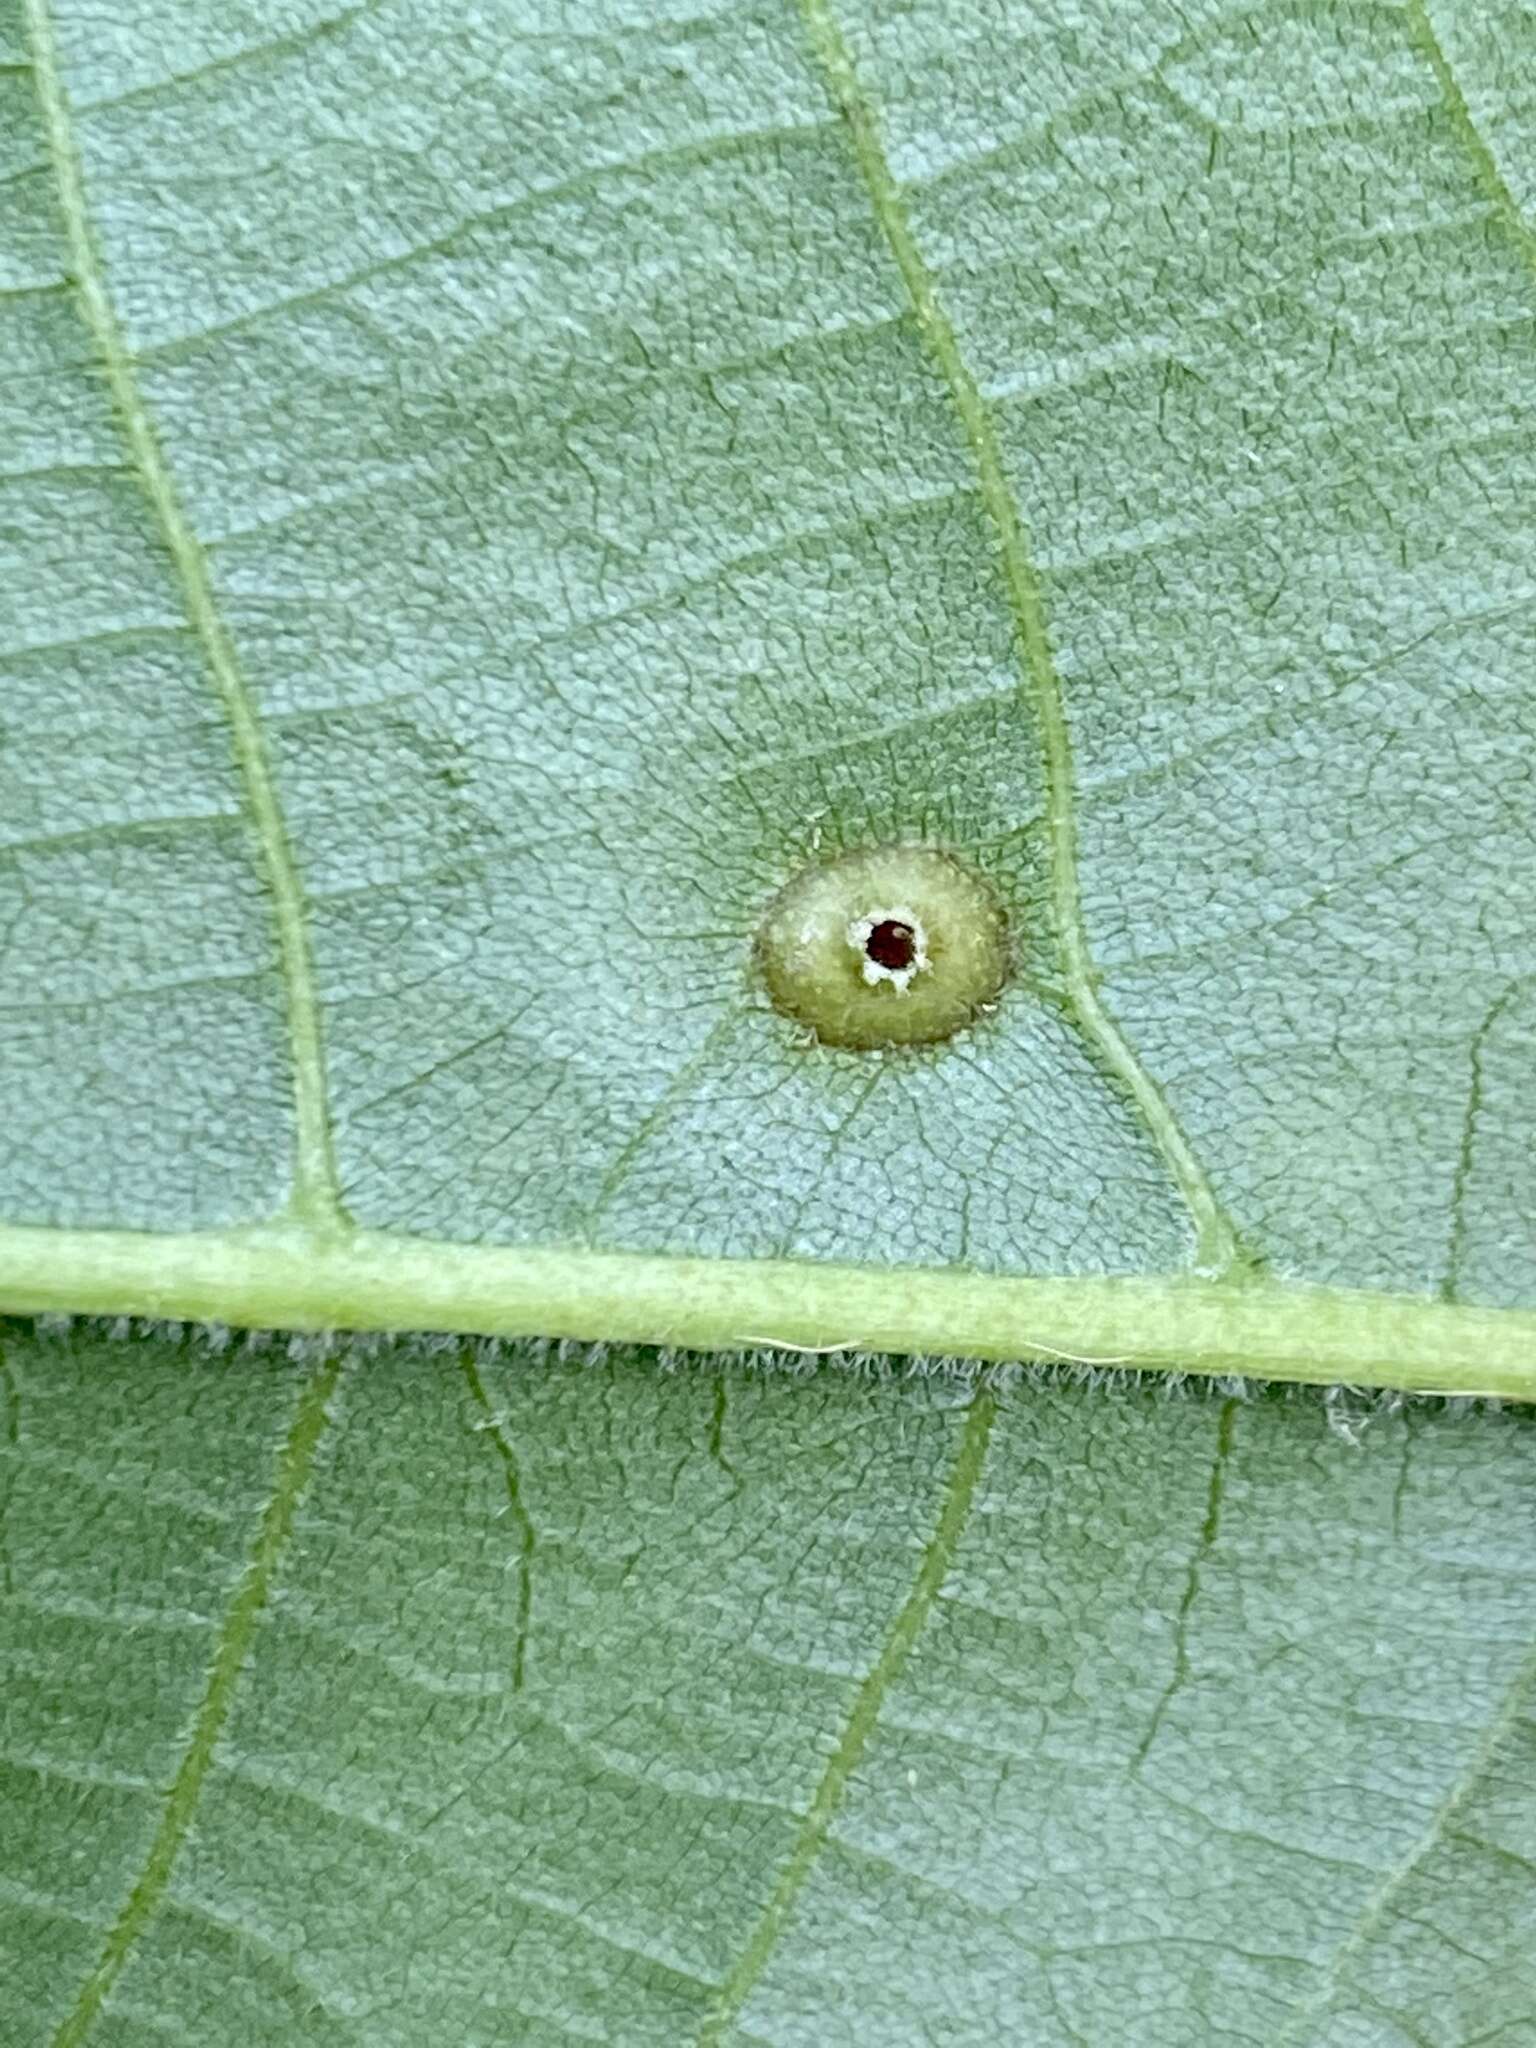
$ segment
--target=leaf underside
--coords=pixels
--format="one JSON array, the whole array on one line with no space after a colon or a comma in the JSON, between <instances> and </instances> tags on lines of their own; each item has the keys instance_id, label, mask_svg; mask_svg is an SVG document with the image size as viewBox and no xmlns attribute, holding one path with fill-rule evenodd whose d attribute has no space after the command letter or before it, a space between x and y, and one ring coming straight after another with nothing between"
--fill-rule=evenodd
<instances>
[{"instance_id":1,"label":"leaf underside","mask_svg":"<svg viewBox=\"0 0 1536 2048\"><path fill-rule=\"evenodd\" d=\"M644 1356L398 1342L311 1356L142 1332L132 1344L79 1323L61 1335L5 1330L4 1591L0 2035L9 2044L216 2041L224 2048L618 2043L941 2044L1466 2048L1535 2028L1536 1719L1530 1617L1535 1415L1330 1404L1308 1394L1198 1395L1044 1382L993 1392L950 1377L721 1372Z\"/></svg>"},{"instance_id":2,"label":"leaf underside","mask_svg":"<svg viewBox=\"0 0 1536 2048\"><path fill-rule=\"evenodd\" d=\"M1536 1389L1536 984L1531 866L1536 829L1536 18L1521 0L1051 6L614 0L81 6L0 0L0 1100L0 1310L1121 1362L1529 1397ZM0 1328L0 2039L39 2048L629 2044L1460 2048L1536 2040L1529 1416L1282 1396L712 1365L453 1340L214 1351L170 1329ZM763 907L810 861L914 839L956 851L1006 903L1017 957L998 1009L947 1045L890 1057L814 1047L766 1002L751 955Z\"/></svg>"},{"instance_id":3,"label":"leaf underside","mask_svg":"<svg viewBox=\"0 0 1536 2048\"><path fill-rule=\"evenodd\" d=\"M306 1228L317 1266L350 1235L560 1252L570 1263L547 1327L565 1327L587 1252L754 1261L786 1293L803 1260L1012 1277L1187 1276L1519 1308L1536 1295L1532 805L1536 39L1521 8L1116 8L1091 35L1025 9L960 23L936 0L899 16L761 0L671 20L613 5L507 8L490 36L424 0L266 25L258 10L84 14L8 0L5 499L17 573L7 618L0 936L13 989L0 1046L13 1127L0 1167L0 1218L53 1232L51 1301L181 1312L171 1239ZM751 943L765 904L807 861L902 838L950 846L999 890L1015 932L1014 976L995 1012L945 1046L885 1055L810 1047L759 987ZM127 1295L92 1295L90 1232L143 1238ZM44 1306L39 1289L0 1277L6 1306ZM1469 1326L1452 1381L1477 1385Z\"/></svg>"}]
</instances>

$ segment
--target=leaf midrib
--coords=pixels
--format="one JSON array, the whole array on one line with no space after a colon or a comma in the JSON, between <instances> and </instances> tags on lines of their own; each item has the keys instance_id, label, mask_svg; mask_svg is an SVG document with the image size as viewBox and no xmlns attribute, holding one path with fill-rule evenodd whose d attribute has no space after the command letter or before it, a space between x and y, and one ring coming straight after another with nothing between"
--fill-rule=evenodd
<instances>
[{"instance_id":1,"label":"leaf midrib","mask_svg":"<svg viewBox=\"0 0 1536 2048\"><path fill-rule=\"evenodd\" d=\"M0 1226L0 1313L99 1313L306 1330L421 1330L647 1343L713 1351L771 1348L953 1356L1008 1362L1034 1358L1322 1384L1342 1383L1536 1401L1536 1310L1476 1306L1419 1295L1189 1274L1034 1276L938 1267L886 1267L784 1258L736 1259L528 1245L498 1246L358 1230L327 1234L287 1223L184 1234Z\"/></svg>"}]
</instances>

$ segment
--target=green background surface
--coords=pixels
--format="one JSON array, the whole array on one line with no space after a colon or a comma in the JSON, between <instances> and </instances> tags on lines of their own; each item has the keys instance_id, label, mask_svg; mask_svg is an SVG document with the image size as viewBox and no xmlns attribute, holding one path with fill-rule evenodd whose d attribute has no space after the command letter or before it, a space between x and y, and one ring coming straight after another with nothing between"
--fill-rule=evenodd
<instances>
[{"instance_id":1,"label":"green background surface","mask_svg":"<svg viewBox=\"0 0 1536 2048\"><path fill-rule=\"evenodd\" d=\"M90 2037L101 2048L612 2043L939 2044L1464 2048L1536 2035L1536 1733L1532 1631L1533 1416L1282 1397L1023 1383L993 1399L955 1379L665 1368L653 1357L381 1344L332 1361L162 1338L90 1331L34 1336L6 1329L4 1809L0 2039L47 2043L121 1933L124 1902L153 1895ZM272 1501L290 1518L216 1747L198 1742L206 1677L236 1627ZM193 1799L173 1870L154 1857L170 1784ZM290 1432L319 1386L332 1417L297 1476Z\"/></svg>"},{"instance_id":2,"label":"green background surface","mask_svg":"<svg viewBox=\"0 0 1536 2048\"><path fill-rule=\"evenodd\" d=\"M13 1117L0 1202L12 1222L173 1230L261 1219L291 1192L285 992L318 1012L336 1195L360 1225L444 1238L945 1264L1034 1273L1177 1269L1192 1245L1167 1147L1084 1031L1074 946L1238 1236L1280 1274L1507 1303L1533 1299L1532 635L1536 36L1526 8L1360 6L849 9L754 0L676 17L622 4L255 10L123 5L77 14L7 0L4 503L20 601L5 626L3 957L11 985L0 1062ZM1020 973L994 1022L941 1054L887 1061L805 1050L752 982L750 940L765 901L816 850L917 835L950 844L994 878L1027 937ZM257 727L286 842L253 815L209 664ZM274 942L262 866L287 861L309 928L285 958ZM1074 840L1079 924L1057 930L1056 827ZM1064 705L1069 783L1041 765ZM112 416L126 390L148 424L136 443Z\"/></svg>"},{"instance_id":3,"label":"green background surface","mask_svg":"<svg viewBox=\"0 0 1536 2048\"><path fill-rule=\"evenodd\" d=\"M600 1253L757 1261L782 1307L806 1259L873 1264L915 1300L930 1269L1088 1285L1122 1273L1267 1302L1301 1371L1319 1282L1462 1334L1447 1382L1528 1384L1536 1269L1532 741L1536 728L1536 16L1519 0L1212 4L572 0L260 5L0 0L0 1305L89 1307L105 1230L147 1307L203 1232L212 1264L272 1247L315 1268L422 1276L440 1239L473 1258L555 1257L568 1318ZM18 2048L642 2048L1523 2048L1536 2041L1532 1419L1520 1410L940 1375L402 1339L342 1346L16 1320L0 1333L0 2037ZM893 838L953 845L1006 899L1022 956L998 1014L944 1049L890 1060L811 1049L766 1003L750 963L762 906L807 859ZM1481 1381L1479 1308L1510 1315Z\"/></svg>"}]
</instances>

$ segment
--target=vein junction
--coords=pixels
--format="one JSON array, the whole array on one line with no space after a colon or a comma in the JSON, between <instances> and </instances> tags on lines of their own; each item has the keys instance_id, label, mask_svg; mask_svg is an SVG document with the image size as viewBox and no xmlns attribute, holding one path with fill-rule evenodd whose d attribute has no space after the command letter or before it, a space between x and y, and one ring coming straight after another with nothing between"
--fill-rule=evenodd
<instances>
[{"instance_id":1,"label":"vein junction","mask_svg":"<svg viewBox=\"0 0 1536 2048\"><path fill-rule=\"evenodd\" d=\"M847 41L827 0L799 0L811 43L852 136L853 148L876 216L906 287L918 331L950 389L966 438L984 505L995 531L1001 570L1015 624L1025 687L1042 735L1053 914L1076 1023L1102 1063L1130 1096L1184 1198L1196 1228L1196 1267L1211 1274L1241 1271L1245 1259L1237 1235L1173 1111L1098 994L1098 975L1088 947L1079 882L1071 740L1060 681L1050 645L1042 588L990 413L968 365L911 225L904 197L889 163L877 115L859 80Z\"/></svg>"},{"instance_id":2,"label":"vein junction","mask_svg":"<svg viewBox=\"0 0 1536 2048\"><path fill-rule=\"evenodd\" d=\"M227 717L246 809L258 839L264 875L272 900L280 968L285 988L296 1131L292 1213L320 1229L341 1220L338 1176L329 1124L320 1019L302 883L275 784L255 700L220 612L206 558L186 515L119 326L87 211L82 167L63 81L48 0L22 0L37 97L53 170L73 281L84 322L99 355L130 458L173 566L187 618Z\"/></svg>"}]
</instances>

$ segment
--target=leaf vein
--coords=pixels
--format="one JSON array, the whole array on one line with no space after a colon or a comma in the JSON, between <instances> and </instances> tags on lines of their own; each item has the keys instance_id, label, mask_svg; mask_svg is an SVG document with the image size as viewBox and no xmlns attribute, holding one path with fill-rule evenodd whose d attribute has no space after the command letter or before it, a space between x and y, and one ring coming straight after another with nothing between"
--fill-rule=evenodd
<instances>
[{"instance_id":1,"label":"leaf vein","mask_svg":"<svg viewBox=\"0 0 1536 2048\"><path fill-rule=\"evenodd\" d=\"M693 1083L700 1077L744 1012L734 1003L719 1015L693 1052L675 1070L614 1155L583 1222L584 1234L592 1241L603 1216L631 1176L635 1162L649 1139L688 1101Z\"/></svg>"},{"instance_id":2,"label":"leaf vein","mask_svg":"<svg viewBox=\"0 0 1536 2048\"><path fill-rule=\"evenodd\" d=\"M532 1569L537 1546L536 1531L523 1496L521 1468L515 1448L506 1435L501 1418L490 1401L472 1349L467 1347L461 1358L461 1369L471 1397L485 1418L477 1427L488 1436L503 1469L508 1513L518 1534L516 1613L516 1628L511 1666L511 1690L515 1695L524 1688L532 1603Z\"/></svg>"},{"instance_id":3,"label":"leaf vein","mask_svg":"<svg viewBox=\"0 0 1536 2048\"><path fill-rule=\"evenodd\" d=\"M1325 2014L1351 1961L1364 1950L1392 1911L1394 1902L1440 1843L1458 1832L1455 1823L1470 1801L1501 1744L1520 1723L1536 1687L1536 1648L1533 1644L1510 1680L1498 1711L1492 1717L1465 1766L1438 1803L1423 1831L1402 1858L1387 1872L1364 1905L1349 1935L1336 1947L1312 1996L1298 2009L1294 2022L1282 2037L1281 2048L1301 2048L1310 2024Z\"/></svg>"},{"instance_id":4,"label":"leaf vein","mask_svg":"<svg viewBox=\"0 0 1536 2048\"><path fill-rule=\"evenodd\" d=\"M1451 122L1476 162L1477 180L1503 220L1528 268L1536 277L1536 229L1528 222L1476 121L1430 15L1427 0L1408 0L1406 15L1411 41L1431 70Z\"/></svg>"},{"instance_id":5,"label":"leaf vein","mask_svg":"<svg viewBox=\"0 0 1536 2048\"><path fill-rule=\"evenodd\" d=\"M974 1393L937 1522L926 1545L915 1578L875 1662L858 1689L848 1718L829 1758L779 1879L737 1960L725 1980L697 2038L697 2048L717 2048L736 2021L779 1940L821 1850L844 1795L878 1721L885 1698L928 1619L948 1575L973 1504L996 1415L996 1396L983 1384Z\"/></svg>"},{"instance_id":6,"label":"leaf vein","mask_svg":"<svg viewBox=\"0 0 1536 2048\"><path fill-rule=\"evenodd\" d=\"M83 168L60 66L49 0L23 0L37 97L52 164L71 270L85 324L96 346L129 452L177 578L188 617L228 719L245 801L260 847L265 878L272 901L279 959L287 996L287 1022L296 1129L294 1212L318 1223L339 1221L341 1211L326 1096L320 1013L311 960L304 894L254 699L215 596L204 552L192 530L121 334L86 207Z\"/></svg>"},{"instance_id":7,"label":"leaf vein","mask_svg":"<svg viewBox=\"0 0 1536 2048\"><path fill-rule=\"evenodd\" d=\"M0 1224L0 1314L142 1316L297 1330L423 1330L716 1349L760 1341L742 1333L772 1331L770 1342L819 1348L858 1329L863 1349L1001 1361L1102 1356L1124 1366L1536 1400L1536 1310L1444 1303L1424 1294L1323 1286L1250 1276L1224 1281L1177 1273L1040 1275L805 1259L737 1258L481 1243L360 1230L317 1246L312 1233L278 1223L181 1234Z\"/></svg>"},{"instance_id":8,"label":"leaf vein","mask_svg":"<svg viewBox=\"0 0 1536 2048\"><path fill-rule=\"evenodd\" d=\"M1209 1477L1205 1515L1187 1567L1184 1587L1174 1617L1173 1669L1151 1715L1147 1729L1134 1754L1130 1775L1139 1776L1171 1706L1190 1679L1189 1640L1190 1618L1201 1590L1203 1573L1218 1542L1227 1474L1234 1442L1239 1400L1229 1396L1222 1404L1218 1415L1216 1444Z\"/></svg>"},{"instance_id":9,"label":"leaf vein","mask_svg":"<svg viewBox=\"0 0 1536 2048\"><path fill-rule=\"evenodd\" d=\"M157 344L150 352L158 362L170 359L180 352L241 331L270 318L325 305L382 278L400 274L428 259L453 255L475 234L502 226L522 214L595 192L606 182L692 164L704 164L764 145L796 144L816 137L824 123L742 129L598 162L558 182L537 186L503 201L468 214L437 235L368 262L349 273Z\"/></svg>"},{"instance_id":10,"label":"leaf vein","mask_svg":"<svg viewBox=\"0 0 1536 2048\"><path fill-rule=\"evenodd\" d=\"M1068 721L1048 632L1041 583L1007 476L995 428L911 227L902 191L891 168L874 109L860 83L850 50L828 0L798 0L811 43L850 131L855 155L874 209L912 303L917 329L949 387L969 447L983 502L996 534L1003 579L1018 638L1025 686L1036 711L1042 737L1052 905L1066 982L1079 1028L1103 1066L1130 1095L1180 1191L1196 1226L1196 1263L1204 1271L1235 1270L1244 1260L1235 1231L1161 1089L1142 1063L1098 992L1098 973L1089 951L1078 872L1073 761Z\"/></svg>"},{"instance_id":11,"label":"leaf vein","mask_svg":"<svg viewBox=\"0 0 1536 2048\"><path fill-rule=\"evenodd\" d=\"M77 2048L87 2037L143 1933L160 1906L194 1818L205 1782L312 1467L315 1452L329 1418L329 1404L341 1370L339 1350L318 1366L305 1382L276 1465L273 1488L262 1514L252 1552L218 1630L204 1691L142 1868L106 1938L99 1959L79 1989L73 2005L53 2036L52 2048Z\"/></svg>"},{"instance_id":12,"label":"leaf vein","mask_svg":"<svg viewBox=\"0 0 1536 2048\"><path fill-rule=\"evenodd\" d=\"M1519 982L1510 983L1492 1004L1471 1039L1468 1052L1468 1087L1457 1158L1454 1166L1451 1200L1451 1220L1445 1270L1439 1291L1441 1298L1451 1303L1458 1298L1467 1248L1467 1197L1475 1160L1478 1129L1485 1108L1484 1057L1490 1035L1520 989Z\"/></svg>"}]
</instances>

